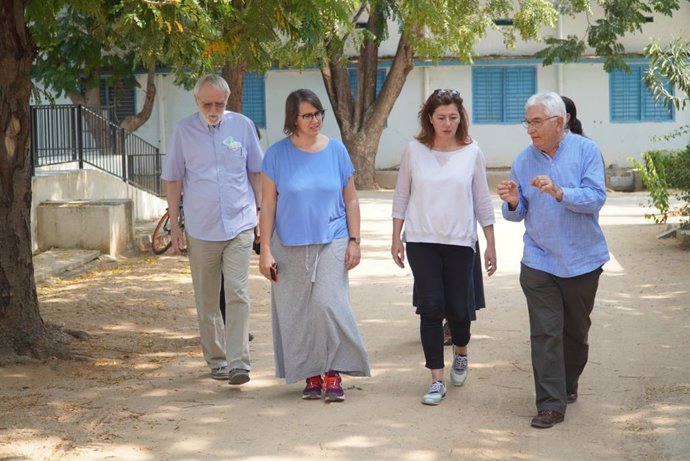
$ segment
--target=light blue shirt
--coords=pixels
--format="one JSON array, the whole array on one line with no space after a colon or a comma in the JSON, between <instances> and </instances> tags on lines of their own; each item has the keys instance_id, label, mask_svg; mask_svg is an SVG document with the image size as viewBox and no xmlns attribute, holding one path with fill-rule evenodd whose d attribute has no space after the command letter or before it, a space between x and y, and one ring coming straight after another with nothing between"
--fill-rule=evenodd
<instances>
[{"instance_id":1,"label":"light blue shirt","mask_svg":"<svg viewBox=\"0 0 690 461\"><path fill-rule=\"evenodd\" d=\"M331 138L325 148L317 152L306 152L296 148L287 137L271 146L267 151L263 163L263 171L275 183L278 192L276 213L275 228L282 244L286 246L295 246L329 243L338 238L349 237L343 191L354 171L352 164L345 146L338 140Z\"/></svg>"},{"instance_id":2,"label":"light blue shirt","mask_svg":"<svg viewBox=\"0 0 690 461\"><path fill-rule=\"evenodd\" d=\"M553 159L532 145L521 152L513 163L510 178L519 184L519 202L515 210L510 211L507 203L503 202L502 211L504 218L510 221L525 221L524 248L522 263L531 268L549 273L559 277L573 277L594 271L610 259L605 238L598 222L598 215L606 199L604 168L601 154L596 145L588 138L568 133L560 144ZM543 193L529 183L536 175L548 175L563 191L563 200L559 202L549 194Z\"/></svg>"},{"instance_id":3,"label":"light blue shirt","mask_svg":"<svg viewBox=\"0 0 690 461\"><path fill-rule=\"evenodd\" d=\"M167 181L182 181L185 223L185 229L193 238L209 241L223 241L233 239L240 233L256 226L256 206L254 192L249 182L248 173L260 173L263 155L253 122L242 114L226 111L216 127L211 126L197 113L190 115L176 124L169 137L167 153L161 177Z\"/></svg>"}]
</instances>

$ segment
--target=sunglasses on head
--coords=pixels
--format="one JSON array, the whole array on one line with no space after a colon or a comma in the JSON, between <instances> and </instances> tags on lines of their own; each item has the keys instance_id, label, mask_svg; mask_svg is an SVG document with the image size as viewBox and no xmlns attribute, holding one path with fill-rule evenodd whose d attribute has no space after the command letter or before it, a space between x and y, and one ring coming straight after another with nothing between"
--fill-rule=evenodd
<instances>
[{"instance_id":1,"label":"sunglasses on head","mask_svg":"<svg viewBox=\"0 0 690 461\"><path fill-rule=\"evenodd\" d=\"M432 94L432 96L441 97L447 96L454 97L459 97L460 93L456 90L452 89L436 89Z\"/></svg>"}]
</instances>

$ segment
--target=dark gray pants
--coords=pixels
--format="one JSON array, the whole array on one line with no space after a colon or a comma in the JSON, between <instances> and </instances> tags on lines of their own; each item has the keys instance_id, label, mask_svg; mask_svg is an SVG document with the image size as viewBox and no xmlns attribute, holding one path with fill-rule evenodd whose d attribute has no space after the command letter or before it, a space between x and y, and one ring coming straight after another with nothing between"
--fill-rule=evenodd
<instances>
[{"instance_id":1,"label":"dark gray pants","mask_svg":"<svg viewBox=\"0 0 690 461\"><path fill-rule=\"evenodd\" d=\"M574 387L586 365L588 357L588 332L591 324L590 315L593 309L601 268L579 276L568 278L563 278L521 265L520 283L526 298L529 313L531 336L531 354L535 385L537 411L552 410L565 413L567 391Z\"/></svg>"}]
</instances>

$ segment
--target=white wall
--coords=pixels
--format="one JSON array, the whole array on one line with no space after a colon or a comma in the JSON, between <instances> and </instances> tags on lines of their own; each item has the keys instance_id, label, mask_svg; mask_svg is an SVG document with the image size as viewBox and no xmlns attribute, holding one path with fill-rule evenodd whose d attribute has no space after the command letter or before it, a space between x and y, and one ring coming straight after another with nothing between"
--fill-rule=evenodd
<instances>
[{"instance_id":1,"label":"white wall","mask_svg":"<svg viewBox=\"0 0 690 461\"><path fill-rule=\"evenodd\" d=\"M645 150L664 148L683 148L688 139L680 138L664 143L651 141L650 136L664 134L680 126L690 124L690 108L676 114L673 123L610 123L609 111L608 76L603 70L603 60L586 60L573 64L544 67L535 60L521 58L543 47L537 42L519 42L515 50L506 50L498 33L492 30L486 39L477 44L476 50L480 55L475 62L482 63L488 59L507 58L506 64L537 65L538 91L552 90L571 97L576 103L586 134L596 141L604 154L607 164L628 165L628 157L638 155ZM397 167L404 145L418 132L417 113L426 96L436 88L456 88L462 93L470 117L472 113L471 65L448 61L435 66L419 63L409 76L400 96L394 105L381 139L376 165L379 169ZM262 130L262 144L264 148L283 137L284 102L288 93L297 88L309 88L317 93L328 110L323 131L330 136L339 137L338 127L333 115L319 71L315 69L302 70L270 70L266 78L266 128ZM158 74L156 78L157 94L151 119L135 133L157 147L165 154L167 138L173 125L182 118L196 111L192 93L174 85L172 75ZM505 167L510 165L514 156L530 141L521 125L482 125L472 124L470 132L479 142L486 154L489 167ZM665 39L677 35L690 36L690 2L682 2L681 11L669 18L654 14L654 22L644 25L642 33L627 35L623 41L628 51L641 51L651 35ZM586 22L583 14L576 18L562 17L561 29L543 30L546 35L584 34ZM393 36L381 46L381 57L395 52L397 37ZM137 93L137 101L140 109L145 98L140 88ZM140 75L141 87L145 88L145 75Z\"/></svg>"},{"instance_id":2,"label":"white wall","mask_svg":"<svg viewBox=\"0 0 690 461\"><path fill-rule=\"evenodd\" d=\"M651 136L667 133L680 126L690 124L690 108L676 113L674 122L651 123L609 123L608 73L604 72L602 62L581 63L543 67L530 60L521 65L536 65L538 91L555 91L571 97L578 105L578 116L582 121L586 134L597 142L608 164L628 165L628 157L637 156L646 149L681 148L687 144L687 139L680 138L664 143L652 141ZM404 146L418 131L417 114L426 96L437 88L456 88L463 95L468 113L472 116L472 90L471 83L472 67L468 65L455 64L423 67L417 67L410 73L400 96L394 106L381 139L376 168L383 169L397 166ZM265 148L283 137L284 100L294 89L307 88L317 92L327 110L323 133L339 138L339 131L319 71L311 68L302 72L295 70L275 70L268 73L266 80L266 129L262 131L262 144ZM159 76L160 85L155 109L149 121L135 133L153 144L161 146L161 152L165 154L165 141L174 123L195 110L192 94L172 84L172 76ZM508 167L515 155L530 142L521 124L472 124L470 130L472 136L477 139L485 153L489 167ZM512 59L508 63L520 65L520 60Z\"/></svg>"}]
</instances>

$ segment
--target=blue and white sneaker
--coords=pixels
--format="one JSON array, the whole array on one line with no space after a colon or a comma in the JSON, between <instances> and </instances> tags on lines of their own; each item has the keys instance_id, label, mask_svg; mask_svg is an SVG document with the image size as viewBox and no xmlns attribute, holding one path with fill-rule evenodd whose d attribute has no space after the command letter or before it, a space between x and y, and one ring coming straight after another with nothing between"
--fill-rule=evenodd
<instances>
[{"instance_id":1,"label":"blue and white sneaker","mask_svg":"<svg viewBox=\"0 0 690 461\"><path fill-rule=\"evenodd\" d=\"M453 365L450 372L451 380L454 386L462 386L465 382L467 378L468 374L468 360L467 355L456 354L453 361Z\"/></svg>"},{"instance_id":2,"label":"blue and white sneaker","mask_svg":"<svg viewBox=\"0 0 690 461\"><path fill-rule=\"evenodd\" d=\"M422 397L421 402L427 405L439 405L444 398L446 394L446 387L442 380L437 380L432 382L426 394Z\"/></svg>"}]
</instances>

